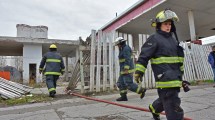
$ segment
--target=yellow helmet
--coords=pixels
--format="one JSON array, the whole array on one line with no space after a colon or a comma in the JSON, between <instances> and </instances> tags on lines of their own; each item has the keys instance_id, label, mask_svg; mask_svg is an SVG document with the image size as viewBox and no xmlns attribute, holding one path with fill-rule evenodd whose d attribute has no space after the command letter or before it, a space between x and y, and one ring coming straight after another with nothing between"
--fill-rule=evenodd
<instances>
[{"instance_id":1,"label":"yellow helmet","mask_svg":"<svg viewBox=\"0 0 215 120\"><path fill-rule=\"evenodd\" d=\"M57 49L57 46L55 44L51 44L49 48L53 48Z\"/></svg>"},{"instance_id":2,"label":"yellow helmet","mask_svg":"<svg viewBox=\"0 0 215 120\"><path fill-rule=\"evenodd\" d=\"M160 23L164 22L168 20L170 20L178 22L179 20L179 19L175 12L172 11L168 9L164 10L160 12L156 15L156 17L155 21L152 21L152 25L151 23L152 27L155 27L156 25L156 23Z\"/></svg>"}]
</instances>

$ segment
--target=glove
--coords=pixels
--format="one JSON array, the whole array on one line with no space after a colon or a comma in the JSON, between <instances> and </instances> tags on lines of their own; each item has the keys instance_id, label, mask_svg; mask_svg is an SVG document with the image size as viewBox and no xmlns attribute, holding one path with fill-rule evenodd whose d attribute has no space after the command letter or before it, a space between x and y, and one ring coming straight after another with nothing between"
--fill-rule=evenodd
<instances>
[{"instance_id":1,"label":"glove","mask_svg":"<svg viewBox=\"0 0 215 120\"><path fill-rule=\"evenodd\" d=\"M125 69L124 72L125 74L129 74L129 70L127 69Z\"/></svg>"},{"instance_id":2,"label":"glove","mask_svg":"<svg viewBox=\"0 0 215 120\"><path fill-rule=\"evenodd\" d=\"M187 81L182 81L182 85L184 92L188 92L190 89L188 85L192 85Z\"/></svg>"},{"instance_id":3,"label":"glove","mask_svg":"<svg viewBox=\"0 0 215 120\"><path fill-rule=\"evenodd\" d=\"M39 70L39 74L41 74L43 71L44 70Z\"/></svg>"},{"instance_id":4,"label":"glove","mask_svg":"<svg viewBox=\"0 0 215 120\"><path fill-rule=\"evenodd\" d=\"M142 79L143 73L139 71L135 71L135 76L134 74L136 83L141 83L142 81Z\"/></svg>"}]
</instances>

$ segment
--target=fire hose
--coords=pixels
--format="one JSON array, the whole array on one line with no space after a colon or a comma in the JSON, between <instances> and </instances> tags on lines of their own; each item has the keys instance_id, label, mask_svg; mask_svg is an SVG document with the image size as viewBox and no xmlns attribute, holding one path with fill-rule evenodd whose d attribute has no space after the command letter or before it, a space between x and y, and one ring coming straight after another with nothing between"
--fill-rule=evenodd
<instances>
[{"instance_id":1,"label":"fire hose","mask_svg":"<svg viewBox=\"0 0 215 120\"><path fill-rule=\"evenodd\" d=\"M90 100L101 102L110 104L118 106L127 108L134 109L147 112L151 112L150 111L149 109L139 107L128 105L118 103L105 100L103 100L95 98L89 97L75 93L72 92L68 94L82 98L84 98ZM184 116L184 120L193 120L191 118L185 117ZM165 115L165 113L163 112L159 114Z\"/></svg>"}]
</instances>

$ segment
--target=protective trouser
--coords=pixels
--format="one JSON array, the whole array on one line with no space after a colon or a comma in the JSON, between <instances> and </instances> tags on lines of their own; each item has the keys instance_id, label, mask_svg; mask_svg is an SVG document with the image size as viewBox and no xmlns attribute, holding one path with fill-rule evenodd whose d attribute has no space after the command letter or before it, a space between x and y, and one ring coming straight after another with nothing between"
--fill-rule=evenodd
<instances>
[{"instance_id":1,"label":"protective trouser","mask_svg":"<svg viewBox=\"0 0 215 120\"><path fill-rule=\"evenodd\" d=\"M54 75L46 75L46 84L48 88L49 93L52 92L56 92L56 85L58 84L56 84L59 77L60 76Z\"/></svg>"},{"instance_id":2,"label":"protective trouser","mask_svg":"<svg viewBox=\"0 0 215 120\"><path fill-rule=\"evenodd\" d=\"M153 109L152 111L156 114L158 114L162 112L163 111L165 111L167 119L168 120L183 120L184 113L182 108L180 107L181 101L178 95L180 91L180 88L171 88L167 89L158 89L158 92L159 98L154 101L152 105L152 109Z\"/></svg>"},{"instance_id":3,"label":"protective trouser","mask_svg":"<svg viewBox=\"0 0 215 120\"><path fill-rule=\"evenodd\" d=\"M142 88L143 87L136 85L138 84L133 83L133 78L132 74L124 74L120 75L118 80L117 83L117 87L118 87L120 91L120 95L123 96L121 95L127 94L127 89L128 89L133 92L135 92L139 94L141 92Z\"/></svg>"}]
</instances>

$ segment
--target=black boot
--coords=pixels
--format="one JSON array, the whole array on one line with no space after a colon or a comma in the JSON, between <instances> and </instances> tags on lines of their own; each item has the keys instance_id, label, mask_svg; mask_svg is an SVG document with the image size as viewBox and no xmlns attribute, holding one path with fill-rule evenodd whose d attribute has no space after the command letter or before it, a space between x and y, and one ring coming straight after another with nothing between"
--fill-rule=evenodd
<instances>
[{"instance_id":1,"label":"black boot","mask_svg":"<svg viewBox=\"0 0 215 120\"><path fill-rule=\"evenodd\" d=\"M128 101L127 96L128 95L124 94L122 95L121 96L121 97L115 100L118 101Z\"/></svg>"},{"instance_id":2,"label":"black boot","mask_svg":"<svg viewBox=\"0 0 215 120\"><path fill-rule=\"evenodd\" d=\"M51 91L49 94L50 97L54 98L55 97L56 91Z\"/></svg>"},{"instance_id":3,"label":"black boot","mask_svg":"<svg viewBox=\"0 0 215 120\"><path fill-rule=\"evenodd\" d=\"M149 109L153 116L154 120L160 120L160 115L155 113L153 113L153 111L151 107L150 106L149 104Z\"/></svg>"},{"instance_id":4,"label":"black boot","mask_svg":"<svg viewBox=\"0 0 215 120\"><path fill-rule=\"evenodd\" d=\"M143 88L141 89L139 95L140 93L140 97L142 100L145 95L146 89Z\"/></svg>"}]
</instances>

